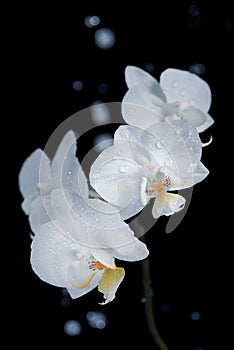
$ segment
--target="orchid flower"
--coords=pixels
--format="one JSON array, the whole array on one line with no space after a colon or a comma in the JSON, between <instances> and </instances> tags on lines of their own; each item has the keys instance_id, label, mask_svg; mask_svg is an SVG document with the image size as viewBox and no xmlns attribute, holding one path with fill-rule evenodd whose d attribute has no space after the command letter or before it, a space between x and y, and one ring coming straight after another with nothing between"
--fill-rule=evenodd
<instances>
[{"instance_id":1,"label":"orchid flower","mask_svg":"<svg viewBox=\"0 0 234 350\"><path fill-rule=\"evenodd\" d=\"M203 180L208 174L208 169L200 162L202 146L197 130L192 125L187 122L179 120L166 120L153 125L147 130L143 130L134 126L127 125L119 127L115 133L113 146L106 149L99 155L92 165L90 173L90 182L93 187L103 198L103 199L119 208L122 218L126 219L140 212L151 198L155 198L152 213L153 217L157 218L163 215L167 216L179 211L184 208L185 200L181 195L167 192L188 188Z\"/></svg>"},{"instance_id":2,"label":"orchid flower","mask_svg":"<svg viewBox=\"0 0 234 350\"><path fill-rule=\"evenodd\" d=\"M115 265L115 258L130 261L142 260L147 257L149 252L145 245L135 237L133 232L129 227L121 218L119 213L113 206L98 199L87 199L73 192L60 189L56 189L51 192L51 205L53 209L54 216L54 220L43 224L37 231L33 239L31 249L31 262L34 272L44 281L52 285L66 288L72 298L77 298L87 293L97 287L100 292L104 294L104 304L113 300L118 287L124 278L125 273L124 269Z\"/></svg>"},{"instance_id":3,"label":"orchid flower","mask_svg":"<svg viewBox=\"0 0 234 350\"><path fill-rule=\"evenodd\" d=\"M196 75L187 71L169 68L162 72L159 82L148 73L141 69L134 66L127 66L125 70L125 78L128 90L123 99L122 104L122 112L124 120L129 124L145 129L155 123L161 122L168 117L172 117L187 121L197 128L198 132L204 131L214 123L213 118L208 113L211 103L211 93L209 85L206 82Z\"/></svg>"},{"instance_id":4,"label":"orchid flower","mask_svg":"<svg viewBox=\"0 0 234 350\"><path fill-rule=\"evenodd\" d=\"M78 162L76 155L76 137L73 131L69 130L64 136L52 160L50 160L46 153L41 149L36 149L25 161L20 169L19 178L19 188L24 199L22 205L23 210L29 217L30 224L33 231L34 231L43 223L49 221L53 214L51 209L50 200L50 194L53 189L58 188L65 188L73 190L79 193L79 188L82 187L87 194L88 192L88 188L87 181Z\"/></svg>"}]
</instances>

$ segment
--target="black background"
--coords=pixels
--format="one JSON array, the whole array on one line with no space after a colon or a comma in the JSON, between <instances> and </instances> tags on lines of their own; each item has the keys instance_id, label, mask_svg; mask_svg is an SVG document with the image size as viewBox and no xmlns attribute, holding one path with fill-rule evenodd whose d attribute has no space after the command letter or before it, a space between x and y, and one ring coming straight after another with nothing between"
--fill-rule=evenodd
<instances>
[{"instance_id":1,"label":"black background","mask_svg":"<svg viewBox=\"0 0 234 350\"><path fill-rule=\"evenodd\" d=\"M106 102L120 102L125 94L124 70L127 65L134 65L144 69L149 62L156 67L152 74L157 80L163 70L170 67L187 70L193 63L203 63L207 70L201 76L211 86L212 96L211 116L215 119L215 124L200 136L205 143L213 135L213 143L203 150L202 161L210 171L209 176L201 183L195 186L188 212L180 225L170 234L165 233L167 218L162 217L145 237L149 248L155 320L159 330L170 350L204 350L217 349L218 328L221 322L218 312L220 304L218 289L222 283L220 259L228 232L222 219L227 206L223 198L224 192L228 189L231 178L228 166L224 166L224 159L231 151L226 142L230 119L233 113L232 100L234 19L232 7L225 1L215 4L208 1L194 2L186 1L160 2L156 1L151 4L145 3L131 5L131 10L120 4L99 5L79 4L72 8L57 5L51 8L34 5L11 9L8 13L9 19L5 27L6 57L7 65L2 67L8 78L10 97L6 116L6 135L11 135L12 150L4 153L10 163L9 168L14 164L14 172L3 171L3 184L1 194L1 205L4 225L3 236L7 238L7 245L3 245L4 258L2 287L3 293L2 303L6 309L5 334L9 345L14 341L25 348L31 347L31 339L36 343L81 347L109 349L114 346L124 348L135 346L150 350L157 349L147 327L144 310L141 262L120 264L126 269L126 276L113 302L105 306L98 305L102 297L97 291L93 291L79 299L73 300L68 308L61 305L62 290L41 281L32 271L29 260L31 242L27 218L20 207L22 199L18 189L18 173L23 162L33 150L39 147L43 148L54 129L64 120L74 113L89 106L95 100ZM111 28L116 36L116 43L110 50L99 49L94 43L94 32L101 27ZM89 328L85 314L90 311L103 311L108 319L107 326L102 330ZM63 325L68 319L76 319L82 324L82 333L73 337L64 334ZM84 24L84 18L89 15L98 15L101 21L97 27L89 28ZM80 92L73 89L72 84L75 79L83 81L83 88ZM108 84L109 89L106 94L99 93L98 86L103 83ZM83 140L82 153L91 146L91 140ZM190 316L195 310L201 314L200 320L194 321ZM192 4L201 11L196 17L190 13ZM161 310L164 304L170 304L170 310L166 313ZM217 230L222 220L223 230ZM16 215L12 218L12 206Z\"/></svg>"}]
</instances>

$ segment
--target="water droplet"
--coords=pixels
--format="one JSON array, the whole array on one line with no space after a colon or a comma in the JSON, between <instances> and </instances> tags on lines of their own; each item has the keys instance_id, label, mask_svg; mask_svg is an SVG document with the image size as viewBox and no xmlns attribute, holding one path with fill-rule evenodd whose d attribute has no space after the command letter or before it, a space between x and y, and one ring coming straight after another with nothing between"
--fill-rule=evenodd
<instances>
[{"instance_id":1,"label":"water droplet","mask_svg":"<svg viewBox=\"0 0 234 350\"><path fill-rule=\"evenodd\" d=\"M98 29L95 33L95 43L99 48L104 49L109 49L113 47L116 41L114 32L111 29L107 28L100 28L102 29Z\"/></svg>"},{"instance_id":2,"label":"water droplet","mask_svg":"<svg viewBox=\"0 0 234 350\"><path fill-rule=\"evenodd\" d=\"M188 11L189 15L193 16L191 17L195 17L199 16L200 12L200 9L198 5L194 4L193 4L189 7Z\"/></svg>"},{"instance_id":3,"label":"water droplet","mask_svg":"<svg viewBox=\"0 0 234 350\"><path fill-rule=\"evenodd\" d=\"M156 144L159 149L163 148L163 146L161 142L159 141L158 140Z\"/></svg>"},{"instance_id":4,"label":"water droplet","mask_svg":"<svg viewBox=\"0 0 234 350\"><path fill-rule=\"evenodd\" d=\"M72 85L74 90L78 91L82 90L83 86L83 83L79 80L75 80L77 81L74 81Z\"/></svg>"},{"instance_id":5,"label":"water droplet","mask_svg":"<svg viewBox=\"0 0 234 350\"><path fill-rule=\"evenodd\" d=\"M129 172L129 166L125 166L123 165L119 167L119 171L122 173L126 173Z\"/></svg>"},{"instance_id":6,"label":"water droplet","mask_svg":"<svg viewBox=\"0 0 234 350\"><path fill-rule=\"evenodd\" d=\"M97 179L99 177L98 174L99 173L93 173L92 176L93 179Z\"/></svg>"},{"instance_id":7,"label":"water droplet","mask_svg":"<svg viewBox=\"0 0 234 350\"><path fill-rule=\"evenodd\" d=\"M64 327L64 331L67 335L71 336L75 336L80 334L81 332L81 326L80 322L79 322L76 320L69 320L65 322Z\"/></svg>"},{"instance_id":8,"label":"water droplet","mask_svg":"<svg viewBox=\"0 0 234 350\"><path fill-rule=\"evenodd\" d=\"M152 63L147 63L145 64L145 68L149 73L153 73L154 72L156 68L154 64Z\"/></svg>"},{"instance_id":9,"label":"water droplet","mask_svg":"<svg viewBox=\"0 0 234 350\"><path fill-rule=\"evenodd\" d=\"M97 16L87 16L86 18L85 16L84 23L88 28L91 28L98 25L100 22L100 18Z\"/></svg>"},{"instance_id":10,"label":"water droplet","mask_svg":"<svg viewBox=\"0 0 234 350\"><path fill-rule=\"evenodd\" d=\"M192 64L189 68L189 70L193 73L200 75L204 74L206 70L206 68L204 64L199 63L196 63Z\"/></svg>"},{"instance_id":11,"label":"water droplet","mask_svg":"<svg viewBox=\"0 0 234 350\"><path fill-rule=\"evenodd\" d=\"M107 318L104 313L95 311L91 311L87 313L86 317L88 321L88 323L90 327L95 328L102 329L106 327L107 322Z\"/></svg>"},{"instance_id":12,"label":"water droplet","mask_svg":"<svg viewBox=\"0 0 234 350\"><path fill-rule=\"evenodd\" d=\"M104 94L106 94L109 90L109 86L105 83L101 83L103 84L98 85L98 89L99 93Z\"/></svg>"},{"instance_id":13,"label":"water droplet","mask_svg":"<svg viewBox=\"0 0 234 350\"><path fill-rule=\"evenodd\" d=\"M178 81L173 81L172 83L172 87L175 88L177 88L179 84Z\"/></svg>"},{"instance_id":14,"label":"water droplet","mask_svg":"<svg viewBox=\"0 0 234 350\"><path fill-rule=\"evenodd\" d=\"M186 94L186 92L183 88L180 92L180 94L183 98Z\"/></svg>"},{"instance_id":15,"label":"water droplet","mask_svg":"<svg viewBox=\"0 0 234 350\"><path fill-rule=\"evenodd\" d=\"M199 312L195 311L193 312L191 312L190 317L192 320L197 321L201 319L201 314Z\"/></svg>"}]
</instances>

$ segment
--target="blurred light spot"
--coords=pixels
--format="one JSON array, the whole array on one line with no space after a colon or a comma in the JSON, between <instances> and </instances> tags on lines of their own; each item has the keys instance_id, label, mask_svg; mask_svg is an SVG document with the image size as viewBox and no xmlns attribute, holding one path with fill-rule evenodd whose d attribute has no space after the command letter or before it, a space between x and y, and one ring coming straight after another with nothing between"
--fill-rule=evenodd
<instances>
[{"instance_id":1,"label":"blurred light spot","mask_svg":"<svg viewBox=\"0 0 234 350\"><path fill-rule=\"evenodd\" d=\"M65 297L61 299L61 305L64 307L70 307L72 303L71 299L70 299L66 297Z\"/></svg>"},{"instance_id":2,"label":"blurred light spot","mask_svg":"<svg viewBox=\"0 0 234 350\"><path fill-rule=\"evenodd\" d=\"M161 312L165 313L169 313L171 309L171 306L168 304L162 304L160 307Z\"/></svg>"},{"instance_id":3,"label":"blurred light spot","mask_svg":"<svg viewBox=\"0 0 234 350\"><path fill-rule=\"evenodd\" d=\"M87 16L86 18L85 16L84 23L88 28L91 28L98 25L100 22L100 18L97 16Z\"/></svg>"},{"instance_id":4,"label":"blurred light spot","mask_svg":"<svg viewBox=\"0 0 234 350\"><path fill-rule=\"evenodd\" d=\"M113 137L112 135L107 133L103 133L96 136L93 143L95 151L99 153L100 152L101 152L105 149L113 145Z\"/></svg>"},{"instance_id":5,"label":"blurred light spot","mask_svg":"<svg viewBox=\"0 0 234 350\"><path fill-rule=\"evenodd\" d=\"M198 346L193 349L195 350L204 350L204 348L200 346Z\"/></svg>"},{"instance_id":6,"label":"blurred light spot","mask_svg":"<svg viewBox=\"0 0 234 350\"><path fill-rule=\"evenodd\" d=\"M189 15L191 15L193 17L199 16L200 12L200 9L198 5L194 4L193 4L189 7L188 11Z\"/></svg>"},{"instance_id":7,"label":"blurred light spot","mask_svg":"<svg viewBox=\"0 0 234 350\"><path fill-rule=\"evenodd\" d=\"M91 118L94 124L99 125L107 124L111 122L111 114L107 105L100 101L96 101L94 102L93 102L90 108Z\"/></svg>"},{"instance_id":8,"label":"blurred light spot","mask_svg":"<svg viewBox=\"0 0 234 350\"><path fill-rule=\"evenodd\" d=\"M193 312L191 312L190 317L192 320L197 321L201 319L201 314L199 312L195 311Z\"/></svg>"},{"instance_id":9,"label":"blurred light spot","mask_svg":"<svg viewBox=\"0 0 234 350\"><path fill-rule=\"evenodd\" d=\"M105 83L100 84L98 87L98 91L102 94L106 94L109 90L109 86Z\"/></svg>"},{"instance_id":10,"label":"blurred light spot","mask_svg":"<svg viewBox=\"0 0 234 350\"><path fill-rule=\"evenodd\" d=\"M146 303L147 301L146 297L142 297L141 300L142 303Z\"/></svg>"},{"instance_id":11,"label":"blurred light spot","mask_svg":"<svg viewBox=\"0 0 234 350\"><path fill-rule=\"evenodd\" d=\"M77 80L75 81L74 81L72 85L74 90L78 91L82 90L83 86L83 83L81 81Z\"/></svg>"},{"instance_id":12,"label":"blurred light spot","mask_svg":"<svg viewBox=\"0 0 234 350\"><path fill-rule=\"evenodd\" d=\"M75 336L80 334L81 332L81 326L80 322L79 322L76 320L69 320L65 322L64 327L64 331L67 335L71 336Z\"/></svg>"},{"instance_id":13,"label":"blurred light spot","mask_svg":"<svg viewBox=\"0 0 234 350\"><path fill-rule=\"evenodd\" d=\"M225 28L230 31L233 31L234 29L234 20L229 19L229 21L228 19L225 23Z\"/></svg>"},{"instance_id":14,"label":"blurred light spot","mask_svg":"<svg viewBox=\"0 0 234 350\"><path fill-rule=\"evenodd\" d=\"M156 72L155 71L156 67L155 66L153 63L146 63L145 65L145 69L150 73Z\"/></svg>"},{"instance_id":15,"label":"blurred light spot","mask_svg":"<svg viewBox=\"0 0 234 350\"><path fill-rule=\"evenodd\" d=\"M197 63L192 64L189 68L189 70L193 73L200 75L205 73L206 69L206 68L204 64Z\"/></svg>"},{"instance_id":16,"label":"blurred light spot","mask_svg":"<svg viewBox=\"0 0 234 350\"><path fill-rule=\"evenodd\" d=\"M106 327L107 323L107 319L104 313L97 311L99 312L93 311L91 311L86 314L87 321L88 320L89 327L95 328L102 329Z\"/></svg>"},{"instance_id":17,"label":"blurred light spot","mask_svg":"<svg viewBox=\"0 0 234 350\"><path fill-rule=\"evenodd\" d=\"M109 49L113 47L116 41L114 32L111 29L107 28L100 28L102 29L98 29L95 33L95 43L99 48L104 49Z\"/></svg>"}]
</instances>

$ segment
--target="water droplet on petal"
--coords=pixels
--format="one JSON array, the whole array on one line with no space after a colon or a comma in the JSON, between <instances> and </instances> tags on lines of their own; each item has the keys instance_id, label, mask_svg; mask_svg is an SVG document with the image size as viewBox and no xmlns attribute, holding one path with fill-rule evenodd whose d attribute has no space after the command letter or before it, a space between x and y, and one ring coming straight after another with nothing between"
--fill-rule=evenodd
<instances>
[{"instance_id":1,"label":"water droplet on petal","mask_svg":"<svg viewBox=\"0 0 234 350\"><path fill-rule=\"evenodd\" d=\"M157 146L157 147L161 149L162 147L163 149L163 146L161 142L159 141L158 140L156 144Z\"/></svg>"},{"instance_id":2,"label":"water droplet on petal","mask_svg":"<svg viewBox=\"0 0 234 350\"><path fill-rule=\"evenodd\" d=\"M132 115L134 114L135 110L134 108L130 108L129 110L129 114Z\"/></svg>"},{"instance_id":3,"label":"water droplet on petal","mask_svg":"<svg viewBox=\"0 0 234 350\"><path fill-rule=\"evenodd\" d=\"M93 179L97 179L98 177L98 173L93 173L92 176Z\"/></svg>"},{"instance_id":4,"label":"water droplet on petal","mask_svg":"<svg viewBox=\"0 0 234 350\"><path fill-rule=\"evenodd\" d=\"M178 81L173 81L172 83L172 87L175 88L177 88L179 84Z\"/></svg>"},{"instance_id":5,"label":"water droplet on petal","mask_svg":"<svg viewBox=\"0 0 234 350\"><path fill-rule=\"evenodd\" d=\"M119 167L119 171L122 173L127 173L129 171L129 167L127 166L123 166L125 165Z\"/></svg>"},{"instance_id":6,"label":"water droplet on petal","mask_svg":"<svg viewBox=\"0 0 234 350\"><path fill-rule=\"evenodd\" d=\"M182 89L180 92L180 94L183 98L186 94L186 90Z\"/></svg>"}]
</instances>

